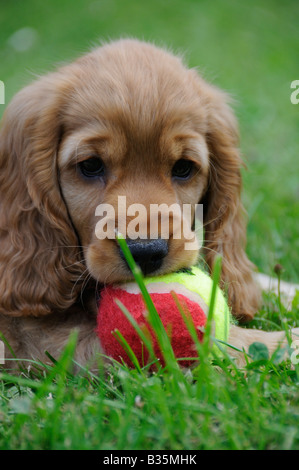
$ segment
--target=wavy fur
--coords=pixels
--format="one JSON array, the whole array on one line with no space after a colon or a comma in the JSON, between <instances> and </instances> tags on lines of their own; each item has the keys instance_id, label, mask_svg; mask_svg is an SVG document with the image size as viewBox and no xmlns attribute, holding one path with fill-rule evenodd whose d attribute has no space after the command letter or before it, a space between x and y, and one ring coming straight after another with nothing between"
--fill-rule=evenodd
<instances>
[{"instance_id":1,"label":"wavy fur","mask_svg":"<svg viewBox=\"0 0 299 470\"><path fill-rule=\"evenodd\" d=\"M253 267L245 253L245 221L241 198L241 169L243 165L238 146L238 128L227 95L204 81L195 70L188 70L179 58L154 46L134 40L124 40L103 46L75 62L39 79L19 92L6 109L0 131L0 329L10 342L19 357L42 356L46 348L55 357L66 342L71 329L79 328L78 361L86 362L99 347L94 331L96 307L95 284L101 282L126 279L128 275L114 242L94 240L94 206L102 202L115 203L118 194L126 194L131 202L160 202L204 203L205 240L203 253L211 270L217 253L223 256L222 283L228 291L230 304L234 315L243 321L252 318L258 308L260 292L252 277ZM108 160L114 178L101 186L91 185L80 179L71 159L92 145L101 146L103 154L111 154ZM199 170L189 184L182 187L167 177L171 161L187 150L197 162ZM198 253L186 253L179 241L170 240L169 252L161 272L192 264Z\"/></svg>"}]
</instances>

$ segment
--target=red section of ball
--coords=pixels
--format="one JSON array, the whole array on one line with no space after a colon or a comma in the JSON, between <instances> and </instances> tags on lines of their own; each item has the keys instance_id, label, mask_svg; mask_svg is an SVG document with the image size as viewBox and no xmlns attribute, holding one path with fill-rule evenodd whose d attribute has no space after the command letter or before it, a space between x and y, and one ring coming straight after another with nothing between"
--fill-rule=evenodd
<instances>
[{"instance_id":1,"label":"red section of ball","mask_svg":"<svg viewBox=\"0 0 299 470\"><path fill-rule=\"evenodd\" d=\"M106 355L119 361L123 360L128 365L132 368L132 363L124 350L116 338L112 334L116 329L120 331L134 352L140 364L145 365L148 361L149 356L147 350L134 329L114 300L116 297L126 307L139 325L145 325L150 332L152 338L152 342L156 357L164 364L163 357L154 334L146 320L145 316L146 308L141 294L131 294L121 289L107 287L102 291L97 322L97 333L104 351ZM170 338L174 353L177 358L185 358L196 357L196 351L194 343L187 328L180 312L171 293L167 294L153 293L151 297L163 324ZM204 326L206 322L206 317L204 312L200 306L195 302L180 294L177 294L180 304L185 306L191 315L195 326L200 327ZM179 363L184 366L190 365L192 361L188 360ZM198 329L198 337L201 342L203 334Z\"/></svg>"}]
</instances>

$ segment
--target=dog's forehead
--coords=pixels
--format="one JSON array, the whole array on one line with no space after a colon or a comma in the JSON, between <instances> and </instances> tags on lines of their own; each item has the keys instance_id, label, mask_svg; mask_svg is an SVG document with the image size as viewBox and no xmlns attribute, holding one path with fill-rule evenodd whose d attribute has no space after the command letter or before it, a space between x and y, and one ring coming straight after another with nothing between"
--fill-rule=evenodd
<instances>
[{"instance_id":1,"label":"dog's forehead","mask_svg":"<svg viewBox=\"0 0 299 470\"><path fill-rule=\"evenodd\" d=\"M70 99L65 109L68 118L73 124L74 128L80 127L82 122L86 123L97 120L103 124L121 127L127 135L132 134L135 140L137 136L151 139L167 126L187 122L190 128L190 122L197 130L205 124L204 108L201 104L201 99L192 79L190 72L183 64L180 59L165 51L150 45L141 43L137 41L122 41L98 49L77 61L71 70L77 78L70 94Z\"/></svg>"}]
</instances>

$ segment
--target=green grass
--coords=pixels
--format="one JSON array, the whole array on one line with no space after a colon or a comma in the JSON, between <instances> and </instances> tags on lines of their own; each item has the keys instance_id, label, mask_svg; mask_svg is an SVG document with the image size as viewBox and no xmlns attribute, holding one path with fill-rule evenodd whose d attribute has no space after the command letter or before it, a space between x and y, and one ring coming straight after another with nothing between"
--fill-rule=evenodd
<instances>
[{"instance_id":1,"label":"green grass","mask_svg":"<svg viewBox=\"0 0 299 470\"><path fill-rule=\"evenodd\" d=\"M244 369L237 369L228 357L214 362L205 362L205 367L200 366L193 370L164 370L160 368L156 373L148 374L145 370L129 369L125 366L117 363L105 367L100 364L100 372L95 375L86 370L80 375L73 375L71 369L73 352L76 339L74 335L59 360L48 370L47 374L24 371L20 378L1 373L0 398L0 449L59 449L160 450L247 449L299 449L298 414L298 366L292 369L289 360L258 358Z\"/></svg>"},{"instance_id":2,"label":"green grass","mask_svg":"<svg viewBox=\"0 0 299 470\"><path fill-rule=\"evenodd\" d=\"M81 368L81 374L72 374L77 334L71 334L68 344L58 360L53 360L53 366L46 366L36 361L22 365L22 375L14 376L5 372L0 373L0 449L47 450L163 450L260 449L299 449L298 414L298 395L299 365L292 366L289 355L286 360L278 349L270 358L267 348L259 343L253 343L249 350L251 361L243 368L237 368L229 353L229 344L222 355L215 354L209 334L215 296L221 265L219 261L216 265L205 337L203 343L197 343L199 363L190 369L182 369L174 356L169 339L143 282L142 277L131 256L124 241L120 239L120 243L144 298L149 312L148 319L156 334L165 360L165 365L161 365L155 358L150 358L156 365L156 372L149 372L149 367L140 365L130 347L120 334L119 338L136 367L130 369L124 364L113 361L107 364L102 357L98 356L98 373L93 373L87 368ZM283 328L287 329L295 324L299 309L295 298L292 311L284 312L284 326L279 325L272 313L271 329ZM271 312L282 309L279 299L272 296ZM255 320L257 328L263 319L262 315ZM142 340L142 331L137 329ZM129 319L129 312L124 312Z\"/></svg>"},{"instance_id":3,"label":"green grass","mask_svg":"<svg viewBox=\"0 0 299 470\"><path fill-rule=\"evenodd\" d=\"M299 78L298 60L299 54L298 21L299 3L294 0L268 2L257 0L245 3L234 0L182 0L141 2L137 0L71 0L44 2L36 0L16 0L9 2L0 1L0 79L5 83L7 104L17 91L32 79L32 75L44 73L60 63L71 60L101 41L122 36L132 36L148 40L185 52L188 65L197 67L208 80L230 92L235 100L234 108L240 123L241 147L248 169L244 174L244 203L248 213L248 254L261 271L272 274L275 263L281 263L284 268L283 279L299 282L299 247L298 228L299 200L299 143L298 139L299 105L290 104L290 82ZM257 356L250 366L238 370L228 357L216 364L205 362L203 367L190 371L177 368L167 371L162 369L150 375L142 369L131 370L118 364L100 368L100 374L94 375L89 370L79 376L72 373L72 356L76 338L72 337L66 350L46 374L25 369L19 377L2 374L0 382L0 449L299 449L298 419L299 415L298 366L292 368L291 361ZM298 325L299 297L295 299L291 311L287 312L281 308L277 294L265 296L263 307L250 326L272 330ZM19 53L12 47L10 39L14 33L24 27L31 27L37 32L32 47ZM0 117L6 106L0 105Z\"/></svg>"},{"instance_id":4,"label":"green grass","mask_svg":"<svg viewBox=\"0 0 299 470\"><path fill-rule=\"evenodd\" d=\"M2 377L0 392L1 406L0 449L62 449L157 450L252 449L298 449L299 442L298 425L298 371L291 370L287 364L274 364L269 361L258 361L245 371L236 370L230 364L223 363L217 368L208 366L203 374L182 371L178 374L158 373L148 376L118 365L105 369L102 376L89 373L83 378L69 374L63 357L49 372L51 376L51 382L41 376L33 380L25 373L22 378Z\"/></svg>"}]
</instances>

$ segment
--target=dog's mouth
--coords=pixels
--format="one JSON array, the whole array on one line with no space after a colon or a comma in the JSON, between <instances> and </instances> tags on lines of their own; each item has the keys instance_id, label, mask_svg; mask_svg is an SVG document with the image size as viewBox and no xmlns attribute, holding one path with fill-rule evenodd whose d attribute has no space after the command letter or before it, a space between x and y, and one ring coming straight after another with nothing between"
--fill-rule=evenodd
<instances>
[{"instance_id":1,"label":"dog's mouth","mask_svg":"<svg viewBox=\"0 0 299 470\"><path fill-rule=\"evenodd\" d=\"M95 292L95 295L97 308L99 308L101 299L101 292L104 287L103 285L101 286L97 286L97 288Z\"/></svg>"},{"instance_id":2,"label":"dog's mouth","mask_svg":"<svg viewBox=\"0 0 299 470\"><path fill-rule=\"evenodd\" d=\"M139 268L144 278L145 277L151 275L157 275L161 273L164 262L164 260L168 253L168 244L166 240L160 239L155 240L127 240L126 244L136 264ZM134 276L124 253L119 246L119 254L121 261L122 267L125 268L126 275L122 276L120 275L118 281L102 283L97 285L96 296L97 305L99 305L101 297L101 291L105 285L118 284L125 282L130 282L134 281Z\"/></svg>"},{"instance_id":3,"label":"dog's mouth","mask_svg":"<svg viewBox=\"0 0 299 470\"><path fill-rule=\"evenodd\" d=\"M140 238L132 239L104 240L102 244L96 243L91 244L85 254L87 268L91 277L94 281L96 288L96 293L95 297L98 306L100 301L102 289L106 286L116 285L134 281L133 267L130 261L131 256L139 269L143 277L154 277L177 271L194 265L198 258L199 250L185 251L181 240L177 240L159 237L160 238Z\"/></svg>"}]
</instances>

